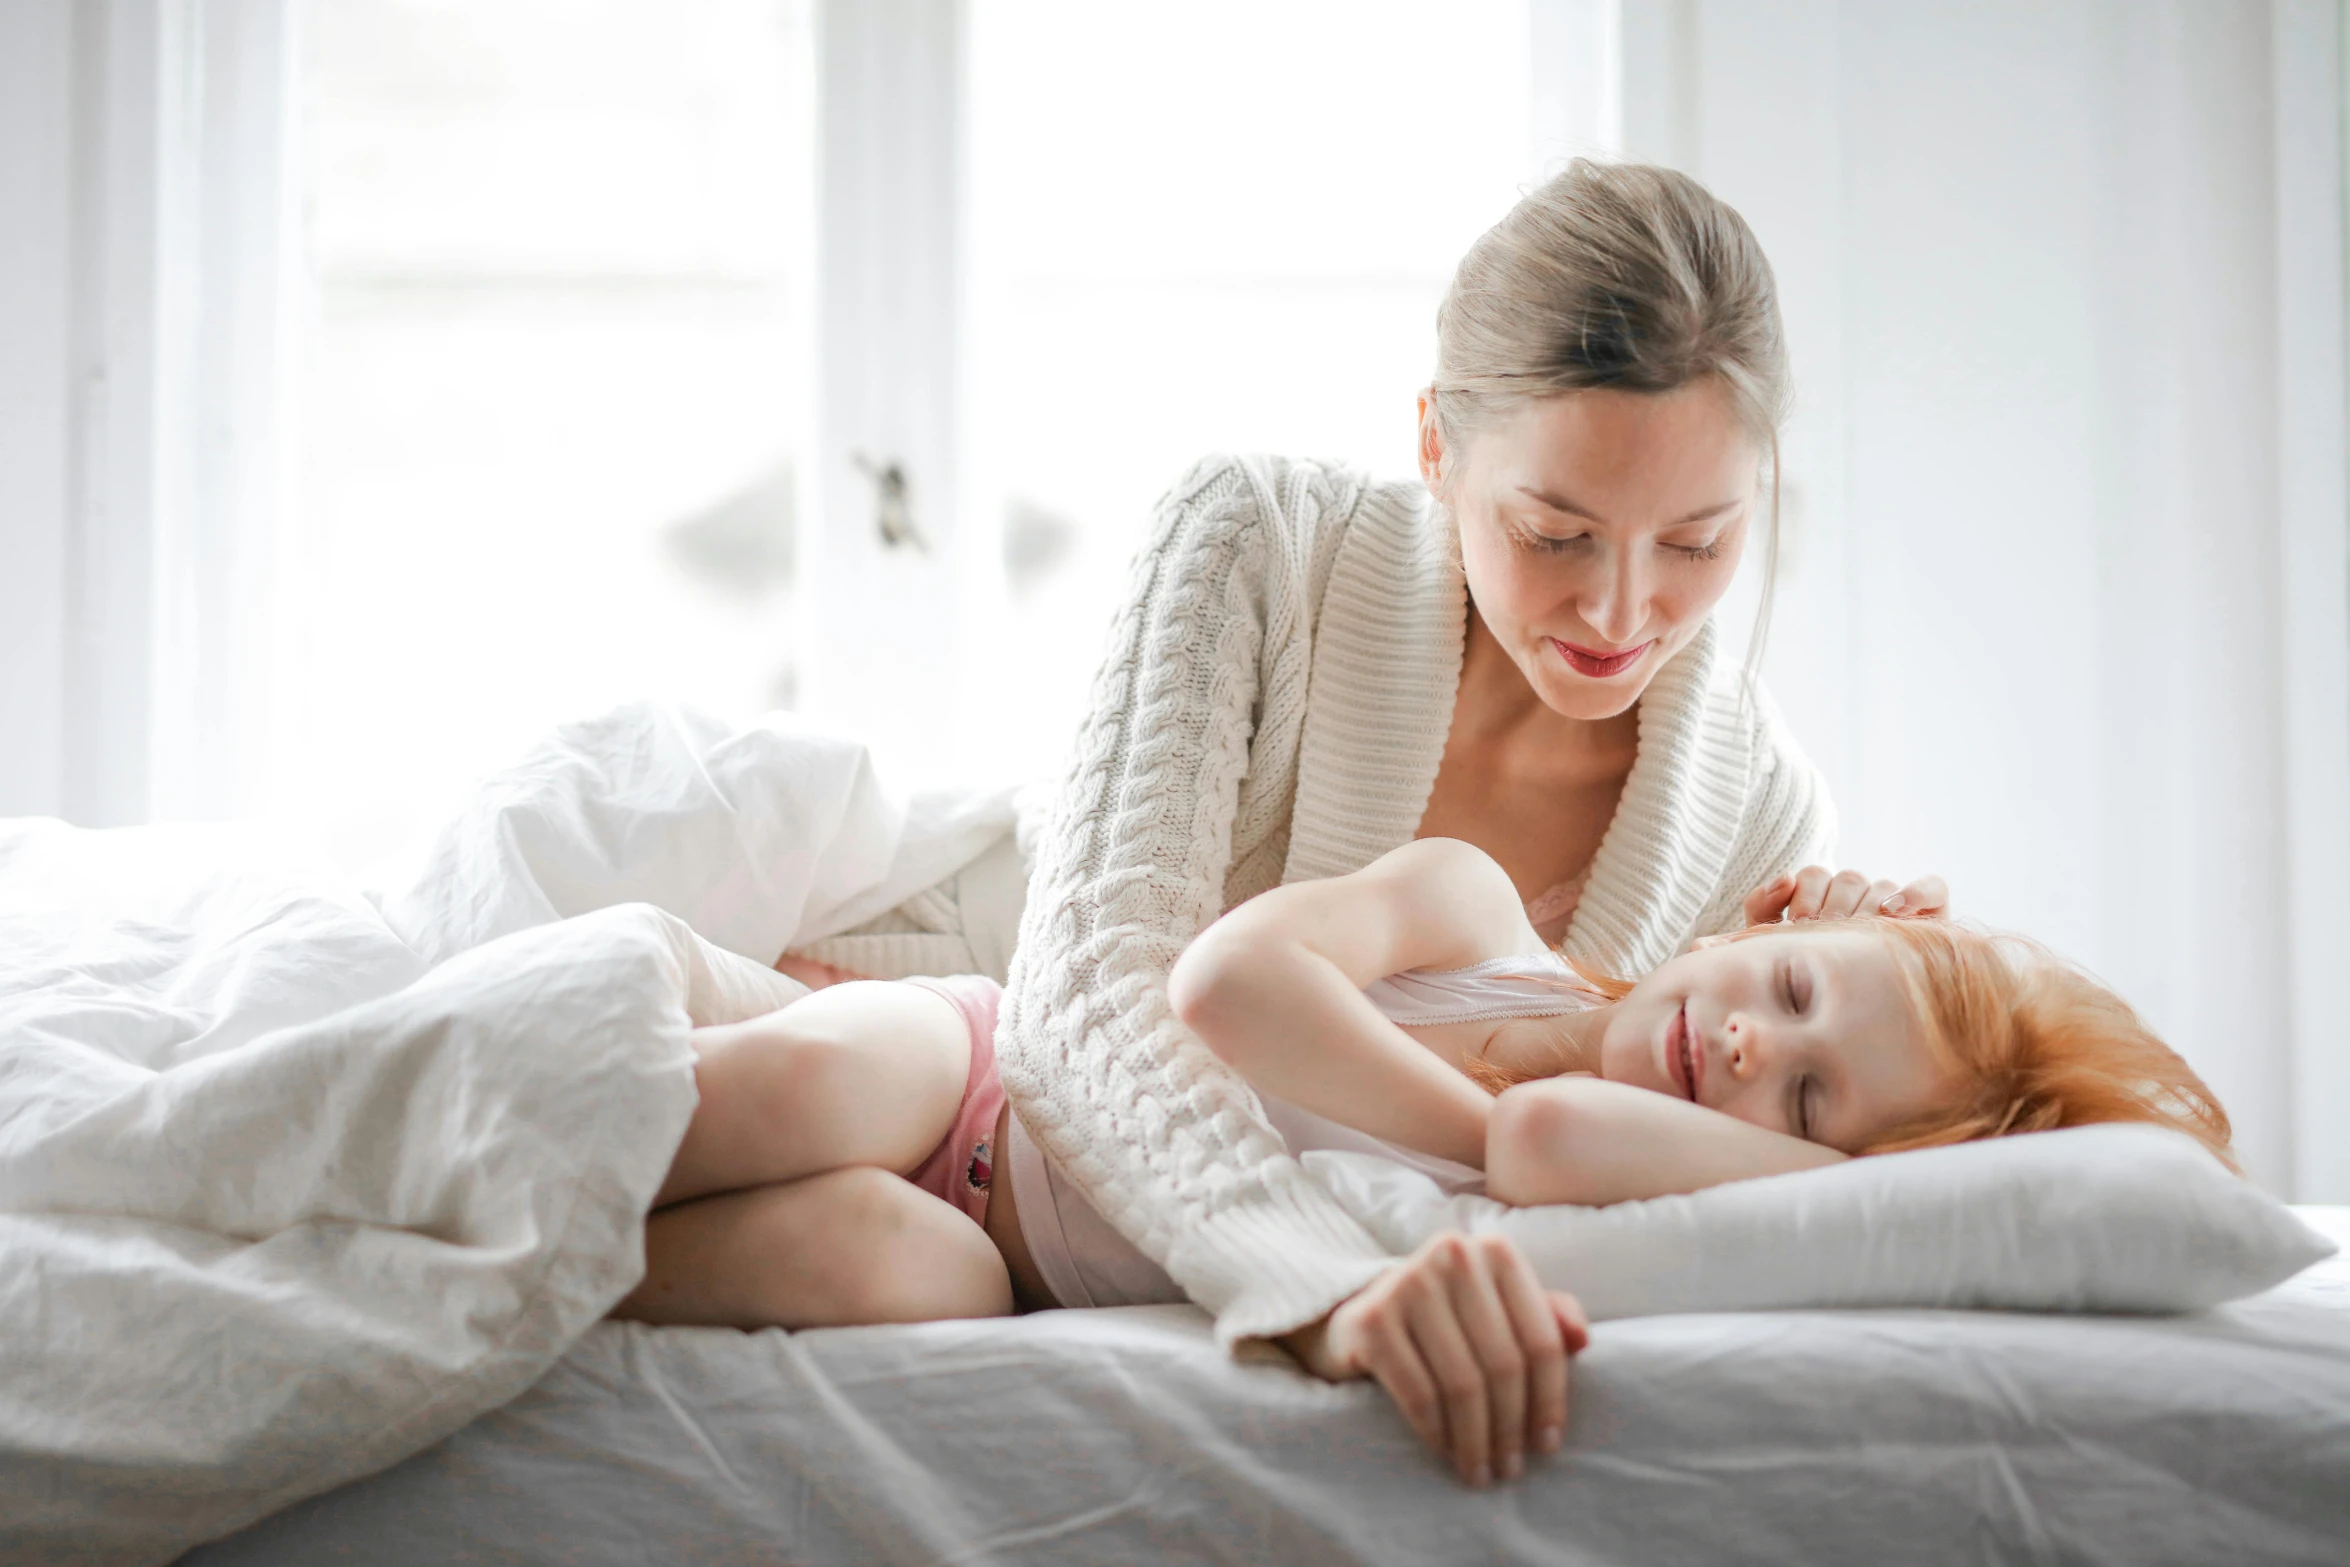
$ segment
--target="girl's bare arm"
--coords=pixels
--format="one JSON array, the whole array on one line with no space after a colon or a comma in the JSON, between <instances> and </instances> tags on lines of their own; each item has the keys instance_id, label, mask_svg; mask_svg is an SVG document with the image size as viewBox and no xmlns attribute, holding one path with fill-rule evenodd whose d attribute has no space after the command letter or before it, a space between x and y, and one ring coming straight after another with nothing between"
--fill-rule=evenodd
<instances>
[{"instance_id":1,"label":"girl's bare arm","mask_svg":"<svg viewBox=\"0 0 2350 1567\"><path fill-rule=\"evenodd\" d=\"M1511 1087L1494 1103L1487 1128L1487 1192L1499 1201L1517 1205L1568 1203L1596 1206L1695 1191L1726 1182L1816 1168L1845 1160L1843 1152L1646 1089L1584 1076L1539 1079Z\"/></svg>"},{"instance_id":2,"label":"girl's bare arm","mask_svg":"<svg viewBox=\"0 0 2350 1567\"><path fill-rule=\"evenodd\" d=\"M1216 1054L1263 1090L1379 1137L1471 1165L1483 1165L1490 1097L1447 1060L1387 1020L1361 992L1370 981L1412 968L1460 966L1541 948L1508 877L1484 852L1454 840L1428 839L1406 844L1352 875L1279 887L1235 909L1202 933L1182 955L1171 973L1169 994L1178 1014Z\"/></svg>"}]
</instances>

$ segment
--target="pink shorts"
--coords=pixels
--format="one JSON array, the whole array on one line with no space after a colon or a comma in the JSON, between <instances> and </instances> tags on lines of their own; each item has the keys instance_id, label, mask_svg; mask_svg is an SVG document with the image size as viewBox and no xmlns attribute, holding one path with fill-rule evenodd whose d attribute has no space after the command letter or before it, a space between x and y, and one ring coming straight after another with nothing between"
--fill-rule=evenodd
<instances>
[{"instance_id":1,"label":"pink shorts","mask_svg":"<svg viewBox=\"0 0 2350 1567\"><path fill-rule=\"evenodd\" d=\"M970 1043L970 1062L963 1096L954 1121L945 1138L909 1178L918 1187L960 1208L976 1222L984 1224L999 1151L992 1146L995 1128L1006 1097L997 1075L993 1039L1002 991L994 981L980 976L954 976L945 978L915 978L904 981L935 993L952 1005L966 1022Z\"/></svg>"}]
</instances>

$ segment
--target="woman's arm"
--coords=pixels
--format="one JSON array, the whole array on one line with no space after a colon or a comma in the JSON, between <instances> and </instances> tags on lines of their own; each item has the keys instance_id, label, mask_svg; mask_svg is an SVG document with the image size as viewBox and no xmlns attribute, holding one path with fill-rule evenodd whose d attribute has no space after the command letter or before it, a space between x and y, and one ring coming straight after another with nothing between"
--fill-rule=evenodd
<instances>
[{"instance_id":1,"label":"woman's arm","mask_svg":"<svg viewBox=\"0 0 2350 1567\"><path fill-rule=\"evenodd\" d=\"M1276 888L1226 914L1187 948L1170 975L1169 994L1178 1016L1219 1056L1260 1089L1373 1135L1473 1166L1483 1165L1490 1097L1448 1060L1386 1019L1363 994L1364 984L1415 967L1453 967L1540 948L1507 874L1482 850L1452 839L1431 839L1405 844L1354 874Z\"/></svg>"},{"instance_id":2,"label":"woman's arm","mask_svg":"<svg viewBox=\"0 0 2350 1567\"><path fill-rule=\"evenodd\" d=\"M1704 1107L1626 1084L1579 1076L1538 1080L1513 1086L1497 1099L1489 1119L1486 1162L1488 1194L1512 1205L1563 1203L1596 1206L1695 1191L1726 1182L1823 1167L1848 1157L1835 1149L1766 1129Z\"/></svg>"},{"instance_id":3,"label":"woman's arm","mask_svg":"<svg viewBox=\"0 0 2350 1567\"><path fill-rule=\"evenodd\" d=\"M1198 466L1163 501L1109 646L1036 858L997 1033L1000 1073L1024 1125L1098 1210L1217 1317L1220 1338L1279 1334L1315 1318L1393 1265L1382 1246L1284 1152L1243 1083L1184 1026L1167 997L1168 975L1178 955L1221 911L1245 780L1257 809L1294 791L1304 676L1311 663L1311 562L1327 557L1309 530L1346 516L1356 500L1318 469L1221 458Z\"/></svg>"},{"instance_id":4,"label":"woman's arm","mask_svg":"<svg viewBox=\"0 0 2350 1567\"><path fill-rule=\"evenodd\" d=\"M1236 850L1262 855L1296 789L1318 579L1334 557L1315 530L1339 525L1388 529L1369 545L1403 554L1419 548L1417 513L1364 517L1361 492L1316 465L1225 459L1198 466L1163 504L1037 857L997 1034L1002 1077L1025 1126L1104 1214L1216 1316L1219 1339L1284 1335L1304 1365L1325 1378L1377 1377L1425 1438L1469 1474L1534 1444L1553 1449L1565 1419L1566 1351L1580 1339L1571 1302L1534 1284L1527 1263L1508 1244L1434 1245L1399 1261L1287 1156L1238 1076L1220 1064L1172 1009L1166 979L1181 950L1220 912ZM1245 778L1253 840L1236 845ZM1456 607L1433 602L1396 613L1453 616Z\"/></svg>"}]
</instances>

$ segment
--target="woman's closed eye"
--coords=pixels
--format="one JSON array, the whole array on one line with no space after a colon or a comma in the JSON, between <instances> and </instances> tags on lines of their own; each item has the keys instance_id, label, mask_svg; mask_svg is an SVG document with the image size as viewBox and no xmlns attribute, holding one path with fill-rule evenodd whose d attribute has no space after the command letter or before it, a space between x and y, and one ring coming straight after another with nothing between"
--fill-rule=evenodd
<instances>
[{"instance_id":1,"label":"woman's closed eye","mask_svg":"<svg viewBox=\"0 0 2350 1567\"><path fill-rule=\"evenodd\" d=\"M1589 544L1592 537L1586 532L1561 536L1544 533L1523 523L1516 523L1511 528L1512 539L1522 547L1544 553L1564 553Z\"/></svg>"},{"instance_id":2,"label":"woman's closed eye","mask_svg":"<svg viewBox=\"0 0 2350 1567\"><path fill-rule=\"evenodd\" d=\"M1718 558L1722 550L1721 540L1719 536L1700 544L1668 544L1663 547L1688 559L1700 561L1710 561Z\"/></svg>"}]
</instances>

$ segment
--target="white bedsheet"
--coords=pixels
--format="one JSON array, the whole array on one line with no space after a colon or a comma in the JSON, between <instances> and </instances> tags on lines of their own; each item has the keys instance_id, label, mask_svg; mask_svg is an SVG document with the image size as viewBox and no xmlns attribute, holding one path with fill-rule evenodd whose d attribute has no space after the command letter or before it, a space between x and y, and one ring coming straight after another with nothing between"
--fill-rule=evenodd
<instances>
[{"instance_id":1,"label":"white bedsheet","mask_svg":"<svg viewBox=\"0 0 2350 1567\"><path fill-rule=\"evenodd\" d=\"M2187 1318L2121 1318L1958 1312L1788 1312L1648 1318L1601 1324L1578 1364L1569 1448L1517 1485L1472 1495L1441 1475L1373 1389L1323 1387L1268 1357L1236 1365L1215 1350L1204 1316L1182 1307L1053 1313L1018 1321L783 1334L598 1326L529 1393L406 1463L190 1556L187 1567L489 1563L613 1567L649 1562L1267 1562L1886 1563L2335 1564L2350 1560L2350 1263L2336 1256L2268 1293ZM2302 1210L2350 1240L2350 1211Z\"/></svg>"},{"instance_id":2,"label":"white bedsheet","mask_svg":"<svg viewBox=\"0 0 2350 1567\"><path fill-rule=\"evenodd\" d=\"M791 940L830 933L937 880L1012 828L1008 793L896 803L879 788L861 746L775 726L734 731L670 709L637 706L563 731L483 787L409 883L372 898L296 870L275 869L232 834L167 828L84 833L51 821L0 822L0 1562L152 1563L422 1448L527 1387L640 1277L643 1217L692 1111L690 1025L764 1012L803 992L765 966Z\"/></svg>"}]
</instances>

